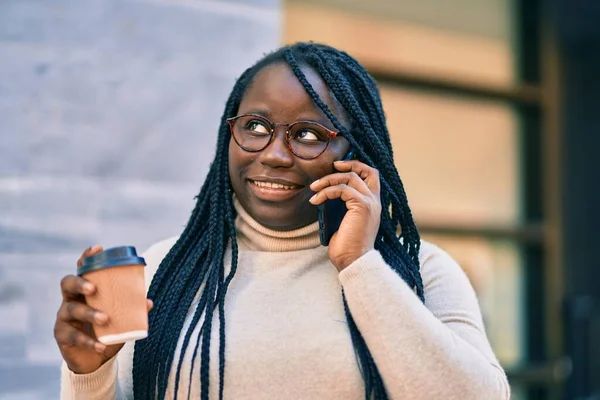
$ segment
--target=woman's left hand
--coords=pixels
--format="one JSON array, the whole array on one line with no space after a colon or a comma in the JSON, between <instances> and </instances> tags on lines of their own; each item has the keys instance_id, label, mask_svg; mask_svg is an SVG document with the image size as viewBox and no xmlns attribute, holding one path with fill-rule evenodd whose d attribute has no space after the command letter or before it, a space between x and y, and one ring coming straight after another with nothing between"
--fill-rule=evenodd
<instances>
[{"instance_id":1,"label":"woman's left hand","mask_svg":"<svg viewBox=\"0 0 600 400\"><path fill-rule=\"evenodd\" d=\"M328 249L329 258L340 272L350 264L373 248L380 224L381 208L379 171L359 161L352 160L334 162L334 168L339 172L328 175L312 183L310 188L317 193L310 199L311 204L318 205L329 199L341 198L346 204L347 212L343 219L338 231L331 238Z\"/></svg>"}]
</instances>

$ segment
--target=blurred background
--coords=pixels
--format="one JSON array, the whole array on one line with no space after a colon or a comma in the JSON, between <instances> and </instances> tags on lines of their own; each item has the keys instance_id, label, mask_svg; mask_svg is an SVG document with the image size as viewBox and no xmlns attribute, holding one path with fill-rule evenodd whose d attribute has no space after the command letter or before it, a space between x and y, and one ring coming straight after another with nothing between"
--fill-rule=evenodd
<instances>
[{"instance_id":1,"label":"blurred background","mask_svg":"<svg viewBox=\"0 0 600 400\"><path fill-rule=\"evenodd\" d=\"M0 2L0 399L58 399L60 357L51 332L60 298L59 279L75 270L75 259L89 245L134 245L141 249L182 230L213 155L217 127L227 96L237 76L258 58L282 44L308 39L339 47L359 59L379 81L398 166L423 237L446 249L461 263L477 291L491 342L510 378L514 399L600 399L600 272L597 228L600 224L600 197L597 161L600 145L600 4L597 0L114 0L4 0Z\"/></svg>"}]
</instances>

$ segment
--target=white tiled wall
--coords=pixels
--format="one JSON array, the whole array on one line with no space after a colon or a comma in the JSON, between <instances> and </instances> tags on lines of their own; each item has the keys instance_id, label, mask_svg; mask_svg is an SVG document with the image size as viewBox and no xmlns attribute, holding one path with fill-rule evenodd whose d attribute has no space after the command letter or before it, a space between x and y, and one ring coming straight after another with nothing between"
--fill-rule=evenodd
<instances>
[{"instance_id":1,"label":"white tiled wall","mask_svg":"<svg viewBox=\"0 0 600 400\"><path fill-rule=\"evenodd\" d=\"M74 270L77 257L85 247L96 243L108 246L130 243L142 250L154 242L179 233L186 222L213 155L217 126L228 94L236 77L262 54L279 46L280 5L278 0L85 0L9 0L0 2L0 399L53 399L58 397L60 359L51 332L60 296L59 279Z\"/></svg>"}]
</instances>

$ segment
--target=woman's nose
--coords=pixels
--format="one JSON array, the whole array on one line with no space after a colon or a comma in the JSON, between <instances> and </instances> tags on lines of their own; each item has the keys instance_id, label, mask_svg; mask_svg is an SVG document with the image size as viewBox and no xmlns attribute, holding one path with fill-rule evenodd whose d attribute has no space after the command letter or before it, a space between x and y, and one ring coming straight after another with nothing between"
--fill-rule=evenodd
<instances>
[{"instance_id":1,"label":"woman's nose","mask_svg":"<svg viewBox=\"0 0 600 400\"><path fill-rule=\"evenodd\" d=\"M260 154L260 162L273 168L291 167L294 163L294 156L289 148L287 140L287 127L279 126L275 128L273 135L274 136L271 142Z\"/></svg>"}]
</instances>

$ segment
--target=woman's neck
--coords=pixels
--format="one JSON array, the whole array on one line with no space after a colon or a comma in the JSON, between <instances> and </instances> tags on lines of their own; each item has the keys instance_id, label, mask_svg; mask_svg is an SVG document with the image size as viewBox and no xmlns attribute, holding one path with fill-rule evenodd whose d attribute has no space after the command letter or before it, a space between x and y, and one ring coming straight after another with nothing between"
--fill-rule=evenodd
<instances>
[{"instance_id":1,"label":"woman's neck","mask_svg":"<svg viewBox=\"0 0 600 400\"><path fill-rule=\"evenodd\" d=\"M233 200L237 215L236 222L237 238L241 245L249 250L273 252L278 252L295 251L315 248L320 246L319 231L318 221L301 228L289 231L278 231L267 228L263 226L253 219L234 196Z\"/></svg>"}]
</instances>

